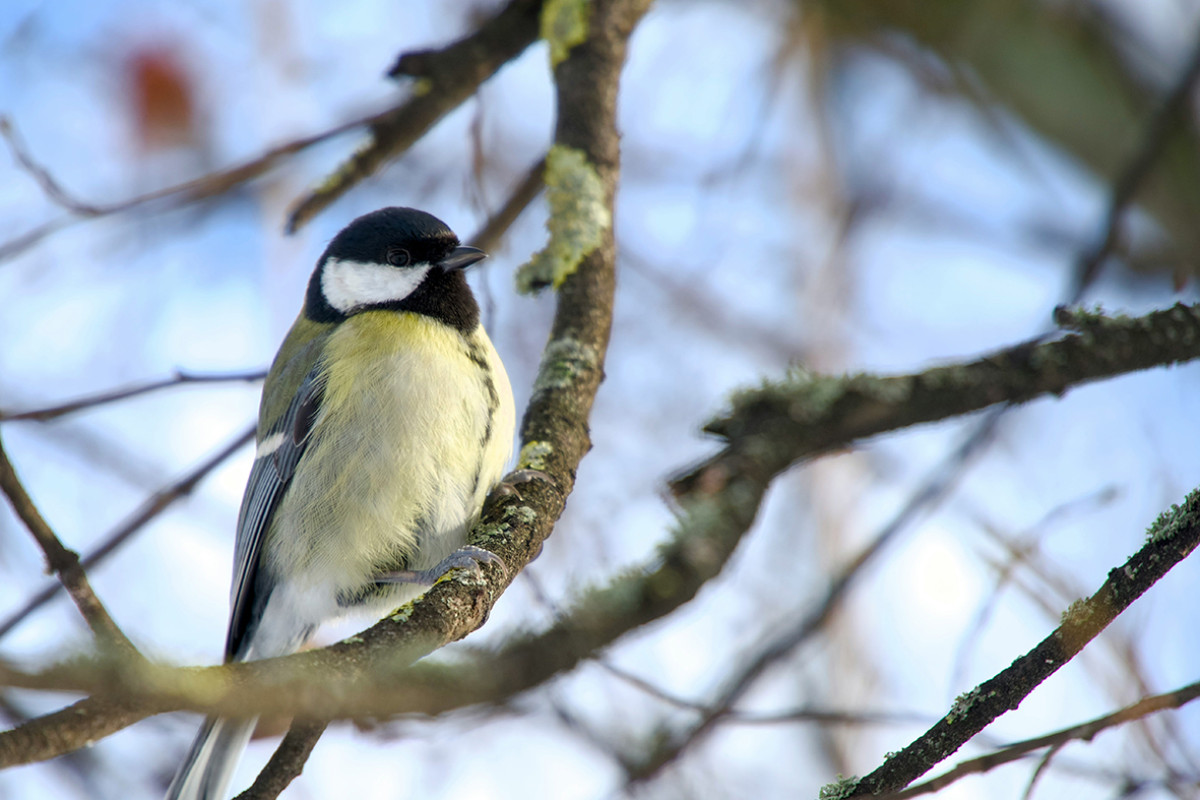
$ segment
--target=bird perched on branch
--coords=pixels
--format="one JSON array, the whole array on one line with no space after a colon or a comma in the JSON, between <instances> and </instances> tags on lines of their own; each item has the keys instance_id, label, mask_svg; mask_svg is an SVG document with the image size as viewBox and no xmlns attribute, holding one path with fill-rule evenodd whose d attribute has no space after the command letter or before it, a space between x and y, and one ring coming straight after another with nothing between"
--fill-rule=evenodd
<instances>
[{"instance_id":1,"label":"bird perched on branch","mask_svg":"<svg viewBox=\"0 0 1200 800\"><path fill-rule=\"evenodd\" d=\"M466 536L510 457L515 407L507 374L480 321L480 311L463 271L486 256L480 249L462 246L443 221L410 208L384 208L356 219L330 242L310 279L302 311L281 346L264 384L254 461L239 515L226 660L242 661L294 653L322 622L358 609L387 613L453 568L479 569L479 562L499 562L489 551L464 545ZM220 800L256 721L208 718L168 791L168 799Z\"/></svg>"}]
</instances>

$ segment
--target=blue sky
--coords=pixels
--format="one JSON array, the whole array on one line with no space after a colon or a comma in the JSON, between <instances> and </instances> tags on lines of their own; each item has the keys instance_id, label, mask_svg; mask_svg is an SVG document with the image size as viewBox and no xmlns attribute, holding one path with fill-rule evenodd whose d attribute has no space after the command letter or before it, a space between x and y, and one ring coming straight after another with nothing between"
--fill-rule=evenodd
<instances>
[{"instance_id":1,"label":"blue sky","mask_svg":"<svg viewBox=\"0 0 1200 800\"><path fill-rule=\"evenodd\" d=\"M551 542L467 646L499 641L508 631L541 626L580 589L652 557L673 516L661 497L666 476L713 449L698 431L733 391L799 363L821 371L908 371L985 352L1042 333L1068 288L1071 263L1102 224L1107 187L1009 119L1003 132L962 100L933 96L887 58L860 56L824 74L803 54L771 71L790 19L783 4L659 4L634 37L621 100L624 169L615 222L621 256L613 344L576 493ZM955 696L1009 663L1055 626L1058 613L1136 549L1154 516L1200 482L1195 365L1108 380L1013 412L946 502L911 526L849 598L834 630L768 675L746 702L760 711L804 704L941 716ZM265 367L295 314L317 254L348 219L383 205L418 205L468 237L550 143L553 99L544 48L535 45L403 158L332 206L294 237L281 233L287 207L361 141L353 132L316 147L227 200L173 211L111 216L70 226L0 266L0 408L30 408L183 370L220 372ZM232 163L396 101L398 89L381 76L399 51L441 44L470 27L471 10L458 4L363 2L9 3L0 12L0 104L34 157L79 199L108 203ZM823 594L827 577L889 520L975 423L971 418L884 437L786 474L730 567L685 610L616 646L608 658L671 693L704 702L741 658ZM612 753L690 718L591 664L492 717L467 711L433 723L402 721L374 731L331 730L289 796L425 796L600 798L619 794L622 776ZM5 446L45 515L68 545L85 552L142 501L238 434L256 415L256 385L185 386L45 424L4 423ZM93 582L117 619L148 654L182 664L217 662L223 642L234 523L250 457L243 451L94 573ZM1130 641L1153 692L1194 680L1197 566L1185 562L1133 608L1108 635L987 732L998 740L1033 735L1114 709L1138 696L1117 646ZM810 727L782 725L726 727L644 792L656 795L815 795L843 753L848 771L865 772L921 731L918 725L841 730L824 738ZM191 739L196 721L176 714L144 722L89 749L78 763L86 781L54 762L0 773L0 796L152 796ZM544 210L535 203L474 278L489 328L523 406L552 314L553 298L516 296L511 274L544 240ZM125 91L128 54L165 45L189 71L197 95L196 147L148 153L138 148ZM68 603L57 601L0 641L0 657L38 662L86 645L86 632ZM7 153L0 155L0 240L64 216ZM15 519L0 513L0 617L45 584L38 552ZM1107 270L1086 301L1134 313L1180 300L1165 277L1135 278ZM1153 763L1118 732L1068 749L1063 759L1154 774ZM1165 55L1183 44L1196 12L1164 1L1137 23ZM1026 543L1044 569L996 589L1003 538ZM941 796L1013 796L1029 773L1012 767ZM1085 797L1096 785L1066 769L1047 774L1042 791ZM855 193L870 190L886 202L842 228ZM275 743L256 742L236 779L246 786ZM56 708L63 699L19 695L29 713ZM1194 740L1197 714L1177 715ZM1031 235L1044 222L1063 238ZM361 620L323 634L328 642Z\"/></svg>"}]
</instances>

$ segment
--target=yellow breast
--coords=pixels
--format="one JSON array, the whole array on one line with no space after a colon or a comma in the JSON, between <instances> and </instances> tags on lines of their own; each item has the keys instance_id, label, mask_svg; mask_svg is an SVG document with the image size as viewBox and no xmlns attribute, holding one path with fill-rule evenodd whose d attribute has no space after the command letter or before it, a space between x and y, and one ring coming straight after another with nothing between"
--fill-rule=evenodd
<instances>
[{"instance_id":1,"label":"yellow breast","mask_svg":"<svg viewBox=\"0 0 1200 800\"><path fill-rule=\"evenodd\" d=\"M515 416L508 378L482 326L467 336L424 315L371 310L353 316L332 332L325 348L324 393L309 445L288 491L293 502L284 502L272 526L271 540L290 539L299 547L270 548L284 570L333 580L338 588L354 589L385 569L431 567L463 543L488 491L499 480L509 457Z\"/></svg>"}]
</instances>

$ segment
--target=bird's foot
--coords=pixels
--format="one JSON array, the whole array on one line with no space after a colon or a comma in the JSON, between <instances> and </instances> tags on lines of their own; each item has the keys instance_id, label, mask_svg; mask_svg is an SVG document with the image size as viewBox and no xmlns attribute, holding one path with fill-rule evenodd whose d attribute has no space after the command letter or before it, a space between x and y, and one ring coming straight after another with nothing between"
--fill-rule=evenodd
<instances>
[{"instance_id":1,"label":"bird's foot","mask_svg":"<svg viewBox=\"0 0 1200 800\"><path fill-rule=\"evenodd\" d=\"M508 475L499 483L495 487L489 496L489 503L493 503L501 498L515 495L518 500L523 500L517 485L541 481L555 485L556 481L547 473L540 470L526 468L514 471Z\"/></svg>"},{"instance_id":2,"label":"bird's foot","mask_svg":"<svg viewBox=\"0 0 1200 800\"><path fill-rule=\"evenodd\" d=\"M499 556L483 548L471 545L466 545L456 550L433 567L425 570L397 570L379 574L374 579L377 584L410 584L430 586L454 569L464 569L476 576L482 575L481 563L496 564L506 577L508 573L506 564Z\"/></svg>"}]
</instances>

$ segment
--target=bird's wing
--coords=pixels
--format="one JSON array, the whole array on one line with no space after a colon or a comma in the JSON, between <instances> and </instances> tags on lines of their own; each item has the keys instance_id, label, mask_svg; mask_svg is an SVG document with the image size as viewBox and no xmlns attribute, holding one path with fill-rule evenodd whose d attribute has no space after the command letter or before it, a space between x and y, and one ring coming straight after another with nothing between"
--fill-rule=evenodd
<instances>
[{"instance_id":1,"label":"bird's wing","mask_svg":"<svg viewBox=\"0 0 1200 800\"><path fill-rule=\"evenodd\" d=\"M302 380L286 411L259 442L260 448L250 474L240 513L235 548L235 564L232 593L232 608L226 644L226 659L237 657L249 632L251 622L262 611L257 606L266 602L266 587L256 586L263 543L277 508L289 485L305 449L321 403L323 387L319 365L313 367Z\"/></svg>"}]
</instances>

